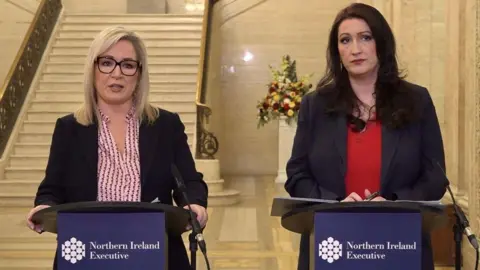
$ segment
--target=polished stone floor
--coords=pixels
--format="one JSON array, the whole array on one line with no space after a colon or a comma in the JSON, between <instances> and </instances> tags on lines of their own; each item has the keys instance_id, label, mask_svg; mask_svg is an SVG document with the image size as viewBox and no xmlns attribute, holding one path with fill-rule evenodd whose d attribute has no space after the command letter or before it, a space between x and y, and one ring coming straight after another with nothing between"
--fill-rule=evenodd
<instances>
[{"instance_id":1,"label":"polished stone floor","mask_svg":"<svg viewBox=\"0 0 480 270\"><path fill-rule=\"evenodd\" d=\"M296 265L299 237L287 231L281 227L279 218L270 217L271 204L274 196L286 196L280 187L274 185L274 176L269 177L232 177L225 179L234 188L240 191L242 195L241 204L225 207L210 207L209 212L209 222L204 234L208 247L208 253L211 269L224 269L261 270L296 269ZM206 269L204 261L199 256L197 269L202 270Z\"/></svg>"}]
</instances>

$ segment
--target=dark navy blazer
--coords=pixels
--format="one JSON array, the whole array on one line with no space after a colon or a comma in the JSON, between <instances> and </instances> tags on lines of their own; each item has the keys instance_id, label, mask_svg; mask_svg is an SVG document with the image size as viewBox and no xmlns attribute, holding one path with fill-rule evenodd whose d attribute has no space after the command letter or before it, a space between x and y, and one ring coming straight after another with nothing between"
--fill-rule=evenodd
<instances>
[{"instance_id":1,"label":"dark navy blazer","mask_svg":"<svg viewBox=\"0 0 480 270\"><path fill-rule=\"evenodd\" d=\"M381 180L380 195L389 200L438 200L442 198L446 190L447 181L441 177L433 177L433 163L439 163L444 169L445 161L443 143L439 124L435 109L430 95L426 88L413 84L407 83L408 87L415 95L421 110L421 116L419 120L403 128L394 130L383 126L382 131L381 170ZM316 90L303 97L299 114L298 124L291 156L286 169L288 177L285 187L290 196L299 197L341 200L346 197L345 190L345 177L347 165L346 155L347 151L347 123L345 115L334 115L325 113L326 103L326 98ZM299 265L299 270L308 270L308 237L302 237ZM425 261L425 265L431 264L431 252L428 239L423 253L429 261ZM370 153L365 153L366 159ZM427 265L423 269L430 269Z\"/></svg>"}]
</instances>

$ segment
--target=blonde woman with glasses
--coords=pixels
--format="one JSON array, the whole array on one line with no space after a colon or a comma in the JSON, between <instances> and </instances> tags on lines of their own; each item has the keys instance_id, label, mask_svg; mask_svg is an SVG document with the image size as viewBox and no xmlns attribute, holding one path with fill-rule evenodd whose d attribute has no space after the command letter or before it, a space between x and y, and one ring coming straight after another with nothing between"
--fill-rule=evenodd
<instances>
[{"instance_id":1,"label":"blonde woman with glasses","mask_svg":"<svg viewBox=\"0 0 480 270\"><path fill-rule=\"evenodd\" d=\"M58 119L55 126L50 153L45 176L38 189L34 203L35 207L28 213L27 223L32 230L41 233L43 229L31 220L33 214L40 210L53 205L86 201L117 201L150 202L156 199L165 204L173 204L173 198L179 207L185 204L177 194L175 182L170 169L173 162L182 173L193 210L196 214L201 226L205 226L208 218L206 210L208 190L201 173L197 172L188 144L184 126L177 114L153 106L148 102L149 78L146 49L142 41L136 34L121 27L112 27L104 30L97 35L90 47L85 66L84 89L84 103L77 111ZM169 269L181 270L190 268L185 246L180 236L169 236L168 253Z\"/></svg>"}]
</instances>

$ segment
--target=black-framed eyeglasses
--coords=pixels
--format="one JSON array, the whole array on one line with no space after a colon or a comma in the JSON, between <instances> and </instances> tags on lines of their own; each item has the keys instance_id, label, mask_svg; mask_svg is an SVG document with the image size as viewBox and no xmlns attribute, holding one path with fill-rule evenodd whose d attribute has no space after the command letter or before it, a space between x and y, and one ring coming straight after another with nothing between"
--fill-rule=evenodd
<instances>
[{"instance_id":1,"label":"black-framed eyeglasses","mask_svg":"<svg viewBox=\"0 0 480 270\"><path fill-rule=\"evenodd\" d=\"M113 72L117 66L117 65L120 66L121 73L126 76L132 76L136 74L139 68L141 70L141 66L140 62L132 59L123 60L119 62L118 62L110 57L97 57L96 61L95 61L100 72L107 74L109 74Z\"/></svg>"},{"instance_id":2,"label":"black-framed eyeglasses","mask_svg":"<svg viewBox=\"0 0 480 270\"><path fill-rule=\"evenodd\" d=\"M366 127L366 122L362 119L349 114L348 116L347 114L347 120L350 127L353 132L358 133L365 131Z\"/></svg>"}]
</instances>

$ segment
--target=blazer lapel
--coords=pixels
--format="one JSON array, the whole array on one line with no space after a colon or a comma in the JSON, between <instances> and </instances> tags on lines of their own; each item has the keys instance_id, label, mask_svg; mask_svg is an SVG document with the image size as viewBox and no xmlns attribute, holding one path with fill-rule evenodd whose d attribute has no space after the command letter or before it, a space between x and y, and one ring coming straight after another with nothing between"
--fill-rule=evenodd
<instances>
[{"instance_id":1,"label":"blazer lapel","mask_svg":"<svg viewBox=\"0 0 480 270\"><path fill-rule=\"evenodd\" d=\"M396 150L398 145L399 140L401 135L401 131L392 130L382 125L382 149L381 153L382 157L381 158L381 188L385 187L385 186L388 181L388 177L387 179L389 169Z\"/></svg>"},{"instance_id":2,"label":"blazer lapel","mask_svg":"<svg viewBox=\"0 0 480 270\"><path fill-rule=\"evenodd\" d=\"M140 160L141 180L142 186L144 185L146 180L145 178L151 166L154 156L156 153L157 146L159 134L155 131L157 127L154 123L153 125L147 123L146 121L142 121L139 132L139 144Z\"/></svg>"},{"instance_id":3,"label":"blazer lapel","mask_svg":"<svg viewBox=\"0 0 480 270\"><path fill-rule=\"evenodd\" d=\"M333 121L335 133L334 131L334 139L335 145L339 153L340 160L339 164L342 177L345 177L347 165L346 155L347 149L346 150L347 138L347 127L346 120L345 116L341 115L337 117L336 117L335 121Z\"/></svg>"},{"instance_id":4,"label":"blazer lapel","mask_svg":"<svg viewBox=\"0 0 480 270\"><path fill-rule=\"evenodd\" d=\"M90 194L96 197L97 188L98 154L98 128L97 124L86 126L80 126L78 133L77 144L79 147L76 149L83 154L85 161L87 173L86 171L86 177L85 181L93 181L92 186L95 187L91 190L96 194Z\"/></svg>"}]
</instances>

